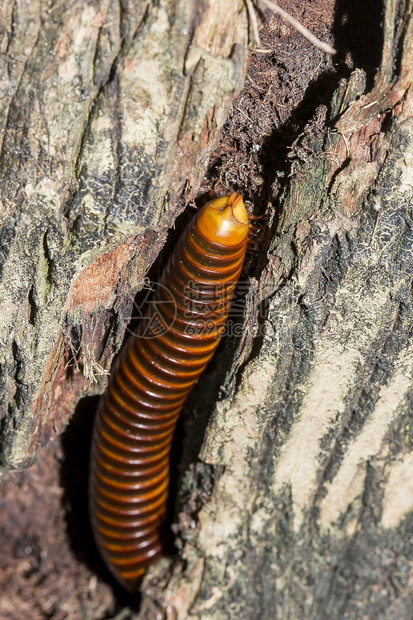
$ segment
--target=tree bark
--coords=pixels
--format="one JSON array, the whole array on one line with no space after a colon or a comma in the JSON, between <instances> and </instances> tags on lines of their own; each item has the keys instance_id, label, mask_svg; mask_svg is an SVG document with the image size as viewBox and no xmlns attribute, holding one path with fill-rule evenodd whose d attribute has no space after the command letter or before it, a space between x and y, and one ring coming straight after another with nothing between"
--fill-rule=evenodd
<instances>
[{"instance_id":1,"label":"tree bark","mask_svg":"<svg viewBox=\"0 0 413 620\"><path fill-rule=\"evenodd\" d=\"M235 351L227 347L192 397L195 413L187 424L175 532L181 560L166 558L146 575L140 617L153 618L160 612L178 619L409 618L413 615L411 542L413 501L412 468L412 293L413 35L413 0L384 0L382 61L372 89L367 90L364 72L356 68L349 78L340 82L328 109L314 106L314 117L289 150L290 171L282 195L275 200L259 248L264 265L258 278L251 278L242 333ZM43 15L33 0L20 15L8 4L2 17L10 36L2 48L8 83L2 156L3 250L2 327L4 416L2 426L4 464L9 467L29 462L51 434L61 428L79 396L101 391L110 361L121 342L132 299L164 241L168 228L197 187L230 101L242 81L246 35L246 10L242 2L163 2L58 5ZM193 427L211 405L211 377L222 383L229 350L232 354L224 385L227 396L214 405L205 436ZM198 460L192 457L200 440L203 444Z\"/></svg>"},{"instance_id":2,"label":"tree bark","mask_svg":"<svg viewBox=\"0 0 413 620\"><path fill-rule=\"evenodd\" d=\"M412 115L413 37L413 2L385 1L383 59L372 90L365 93L364 73L356 69L347 82L342 80L332 100L328 118L319 113L296 142L291 154L291 174L280 203L280 217L274 224L265 267L258 283L253 281L239 354L229 378L249 359L234 393L218 403L211 417L198 464L187 472L184 482L191 500L182 506L180 527L186 569L170 578L165 596L180 618L410 618L413 612L411 543L413 516L412 395L413 342L412 281L413 119ZM251 335L264 324L265 330L251 360ZM188 518L197 500L204 503L193 521ZM258 315L263 299L270 300L265 318ZM206 501L200 497L212 480L213 489Z\"/></svg>"},{"instance_id":3,"label":"tree bark","mask_svg":"<svg viewBox=\"0 0 413 620\"><path fill-rule=\"evenodd\" d=\"M0 419L1 461L6 468L28 465L51 436L62 429L80 397L101 392L111 360L121 344L136 291L143 286L144 276L165 242L167 231L192 196L201 178L234 94L240 89L244 76L247 28L246 13L242 0L221 2L128 0L120 2L79 0L67 3L15 2L10 0L1 6L1 64L2 68L0 185L1 197L1 298L0 335L1 357L0 388Z\"/></svg>"}]
</instances>

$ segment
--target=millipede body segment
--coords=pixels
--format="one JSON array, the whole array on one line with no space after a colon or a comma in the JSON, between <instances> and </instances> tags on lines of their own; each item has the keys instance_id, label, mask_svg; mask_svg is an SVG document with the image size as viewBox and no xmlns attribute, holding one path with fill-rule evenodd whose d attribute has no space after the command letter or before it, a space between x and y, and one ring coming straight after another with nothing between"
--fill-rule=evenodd
<instances>
[{"instance_id":1,"label":"millipede body segment","mask_svg":"<svg viewBox=\"0 0 413 620\"><path fill-rule=\"evenodd\" d=\"M211 201L196 214L179 241L164 270L145 315L117 358L106 391L100 401L96 415L92 441L89 492L89 505L93 532L98 547L107 565L117 580L128 590L135 591L147 567L161 557L169 481L170 450L177 419L188 394L214 353L224 329L234 290L242 269L248 240L248 217L241 195L234 194Z\"/></svg>"}]
</instances>

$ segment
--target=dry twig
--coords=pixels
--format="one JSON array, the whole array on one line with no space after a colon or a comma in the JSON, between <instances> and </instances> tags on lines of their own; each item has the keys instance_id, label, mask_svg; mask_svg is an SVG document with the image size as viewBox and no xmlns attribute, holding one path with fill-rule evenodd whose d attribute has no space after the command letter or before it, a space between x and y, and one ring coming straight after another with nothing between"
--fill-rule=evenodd
<instances>
[{"instance_id":1,"label":"dry twig","mask_svg":"<svg viewBox=\"0 0 413 620\"><path fill-rule=\"evenodd\" d=\"M246 6L253 35L255 47L260 46L260 42L258 24L257 18L253 2L253 0L245 0L245 4Z\"/></svg>"},{"instance_id":2,"label":"dry twig","mask_svg":"<svg viewBox=\"0 0 413 620\"><path fill-rule=\"evenodd\" d=\"M270 0L260 0L262 3L264 5L275 13L279 15L288 22L299 32L308 40L314 45L323 51L332 55L336 53L336 51L333 47L328 44L321 41L312 33L306 28L297 20L288 13L282 9L274 2ZM251 0L246 0L248 8L248 1Z\"/></svg>"}]
</instances>

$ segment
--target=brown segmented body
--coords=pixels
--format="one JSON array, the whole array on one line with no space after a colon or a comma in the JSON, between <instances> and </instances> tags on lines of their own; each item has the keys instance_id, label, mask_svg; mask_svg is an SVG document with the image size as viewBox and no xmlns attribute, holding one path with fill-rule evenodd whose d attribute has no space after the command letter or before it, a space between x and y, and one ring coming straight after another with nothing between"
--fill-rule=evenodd
<instances>
[{"instance_id":1,"label":"brown segmented body","mask_svg":"<svg viewBox=\"0 0 413 620\"><path fill-rule=\"evenodd\" d=\"M248 219L242 198L234 193L229 196L211 201L197 213L182 236L168 262L157 287L145 321L141 321L135 334L129 337L114 366L107 389L100 401L96 416L92 441L89 493L90 514L95 540L106 563L117 580L128 590L135 591L147 567L161 557L164 525L169 482L169 464L171 443L178 416L189 392L211 358L218 344L225 325L233 293L242 269L248 240Z\"/></svg>"}]
</instances>

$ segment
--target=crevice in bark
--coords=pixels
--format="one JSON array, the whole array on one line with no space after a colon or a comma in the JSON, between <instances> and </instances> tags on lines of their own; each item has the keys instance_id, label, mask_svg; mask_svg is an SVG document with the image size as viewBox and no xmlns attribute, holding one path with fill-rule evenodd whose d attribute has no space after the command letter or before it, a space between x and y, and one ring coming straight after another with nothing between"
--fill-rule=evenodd
<instances>
[{"instance_id":1,"label":"crevice in bark","mask_svg":"<svg viewBox=\"0 0 413 620\"><path fill-rule=\"evenodd\" d=\"M29 310L29 323L34 326L35 326L36 318L38 311L38 307L35 300L35 290L33 284L30 288L28 296Z\"/></svg>"},{"instance_id":2,"label":"crevice in bark","mask_svg":"<svg viewBox=\"0 0 413 620\"><path fill-rule=\"evenodd\" d=\"M381 0L367 0L361 3L356 0L338 0L335 5L335 21L333 27L335 46L338 51L335 60L343 64L348 64L347 54L351 55L352 68L357 67L365 71L367 78L367 89L372 90L375 76L380 66L383 44L383 34L382 23L385 3Z\"/></svg>"},{"instance_id":3,"label":"crevice in bark","mask_svg":"<svg viewBox=\"0 0 413 620\"><path fill-rule=\"evenodd\" d=\"M0 277L2 276L4 264L7 258L12 244L15 238L16 232L14 219L10 219L1 229L0 234Z\"/></svg>"},{"instance_id":4,"label":"crevice in bark","mask_svg":"<svg viewBox=\"0 0 413 620\"><path fill-rule=\"evenodd\" d=\"M45 270L45 278L47 285L47 290L46 297L50 291L55 284L55 281L53 276L54 266L54 261L51 255L48 244L48 230L46 230L43 236L43 254L44 256L46 269Z\"/></svg>"}]
</instances>

